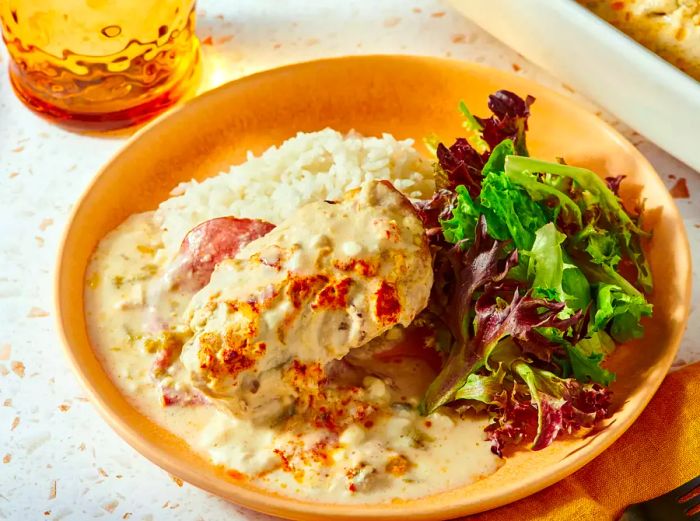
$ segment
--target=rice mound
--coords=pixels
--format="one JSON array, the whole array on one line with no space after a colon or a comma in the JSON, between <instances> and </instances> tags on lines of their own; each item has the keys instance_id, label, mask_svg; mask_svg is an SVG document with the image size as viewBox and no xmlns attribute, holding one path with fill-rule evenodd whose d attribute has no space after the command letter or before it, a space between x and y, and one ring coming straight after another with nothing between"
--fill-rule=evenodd
<instances>
[{"instance_id":1,"label":"rice mound","mask_svg":"<svg viewBox=\"0 0 700 521\"><path fill-rule=\"evenodd\" d=\"M257 157L249 152L247 161L226 172L200 182L194 180L180 184L171 193L172 197L160 204L155 216L162 230L165 249L170 254L175 254L188 231L202 222L216 217L230 216L263 219L277 225L298 207L315 200L337 199L345 192L373 179L388 179L409 198L427 198L434 192L434 182L431 164L416 151L411 139L398 141L388 133L379 137L363 137L355 133L345 135L328 128L317 132L307 133L301 132L278 147L273 146Z\"/></svg>"}]
</instances>

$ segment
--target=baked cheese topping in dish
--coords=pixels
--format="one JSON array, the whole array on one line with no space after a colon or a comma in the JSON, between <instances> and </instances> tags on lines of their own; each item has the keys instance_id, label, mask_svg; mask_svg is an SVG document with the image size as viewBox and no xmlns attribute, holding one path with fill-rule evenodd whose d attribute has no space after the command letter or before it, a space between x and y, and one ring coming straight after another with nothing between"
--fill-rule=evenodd
<instances>
[{"instance_id":1,"label":"baked cheese topping in dish","mask_svg":"<svg viewBox=\"0 0 700 521\"><path fill-rule=\"evenodd\" d=\"M678 68L696 79L700 81L700 2L696 0L577 0L584 6Z\"/></svg>"},{"instance_id":2,"label":"baked cheese topping in dish","mask_svg":"<svg viewBox=\"0 0 700 521\"><path fill-rule=\"evenodd\" d=\"M103 239L94 254L86 276L86 312L91 340L104 367L134 406L234 477L284 494L326 501L380 501L421 496L466 484L495 471L501 463L483 437L487 418L443 409L426 416L418 413L420 400L442 364L432 331L422 317L433 285L432 258L424 226L406 193L415 196L426 185L431 192L430 167L406 144L387 139L384 153L374 152L373 162L387 169L379 174L370 171L358 182L339 173L314 175L316 185L294 210L275 215L233 204L231 215L190 222L179 249L166 245L174 236L172 204L164 204L159 211L133 215ZM327 131L294 138L313 141L315 161L332 165L348 159L343 154L358 153L357 142L368 148L377 142L349 136L345 149L323 150ZM187 188L177 204L201 204ZM219 175L218 186L230 181ZM343 194L331 201L326 194ZM192 208L191 216L206 213Z\"/></svg>"}]
</instances>

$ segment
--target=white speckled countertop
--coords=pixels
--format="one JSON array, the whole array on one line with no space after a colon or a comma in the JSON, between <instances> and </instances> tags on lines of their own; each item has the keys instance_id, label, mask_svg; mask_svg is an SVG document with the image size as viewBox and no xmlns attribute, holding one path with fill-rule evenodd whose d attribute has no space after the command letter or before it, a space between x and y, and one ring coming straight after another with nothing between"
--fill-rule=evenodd
<instances>
[{"instance_id":1,"label":"white speckled countertop","mask_svg":"<svg viewBox=\"0 0 700 521\"><path fill-rule=\"evenodd\" d=\"M62 356L54 324L52 292L56 247L72 206L99 167L121 147L125 138L88 137L63 131L34 116L14 97L5 70L8 58L3 49L0 55L0 293L0 519L21 520L47 519L54 520L120 519L145 520L247 520L271 518L236 507L169 476L130 448L97 416ZM198 32L204 44L204 84L209 87L263 69L318 57L365 53L402 53L432 55L476 61L532 78L582 101L574 92L468 22L441 1L397 0L347 1L199 0ZM693 249L700 247L700 208L692 204L693 196L700 193L700 176L635 133L612 121L652 162L669 187L686 178L691 197L677 200L684 217ZM700 359L700 318L697 314L698 295L695 291L689 327L676 366ZM693 280L698 287L696 259Z\"/></svg>"}]
</instances>

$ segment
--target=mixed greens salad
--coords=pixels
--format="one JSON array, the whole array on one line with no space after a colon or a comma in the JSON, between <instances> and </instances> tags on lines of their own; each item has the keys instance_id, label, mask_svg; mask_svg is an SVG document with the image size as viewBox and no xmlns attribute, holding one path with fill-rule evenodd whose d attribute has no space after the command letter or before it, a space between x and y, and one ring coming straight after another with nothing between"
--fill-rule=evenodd
<instances>
[{"instance_id":1,"label":"mixed greens salad","mask_svg":"<svg viewBox=\"0 0 700 521\"><path fill-rule=\"evenodd\" d=\"M529 442L533 451L545 448L560 434L584 433L610 414L611 393L608 387L616 375L604 367L605 360L618 344L643 336L642 317L651 316L652 308L646 297L652 290L652 275L641 245L651 235L642 229L642 207L630 211L623 206L617 192L624 177L601 179L591 171L560 162L546 162L529 157L526 138L532 96L523 99L503 89L489 96L490 118L474 117L463 102L459 104L469 138L459 138L448 148L435 136L426 139L426 146L434 153L438 188L432 200L418 205L435 253L435 282L429 310L438 326L436 347L444 353L444 365L424 396L421 409L425 415L444 405L488 411L491 420L486 430L494 452L501 456L505 447Z\"/></svg>"}]
</instances>

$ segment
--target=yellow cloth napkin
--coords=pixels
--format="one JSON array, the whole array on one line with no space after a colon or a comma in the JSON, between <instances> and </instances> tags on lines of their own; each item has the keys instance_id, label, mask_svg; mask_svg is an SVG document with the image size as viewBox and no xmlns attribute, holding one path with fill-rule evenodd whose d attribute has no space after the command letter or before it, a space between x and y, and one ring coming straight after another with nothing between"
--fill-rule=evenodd
<instances>
[{"instance_id":1,"label":"yellow cloth napkin","mask_svg":"<svg viewBox=\"0 0 700 521\"><path fill-rule=\"evenodd\" d=\"M657 393L640 417L620 439L588 465L562 481L532 496L498 509L466 518L470 521L601 521L617 519L627 505L660 496L700 474L700 363L696 363L668 375Z\"/></svg>"}]
</instances>

